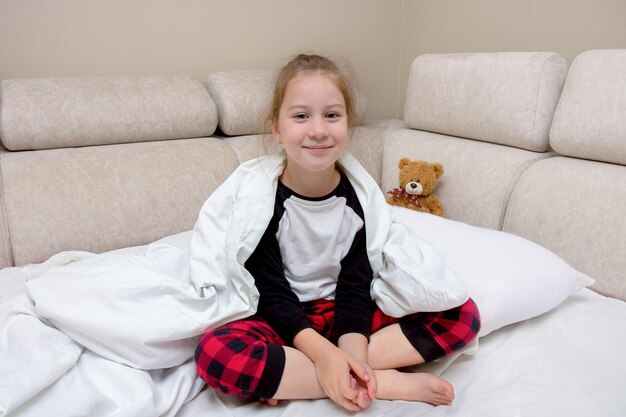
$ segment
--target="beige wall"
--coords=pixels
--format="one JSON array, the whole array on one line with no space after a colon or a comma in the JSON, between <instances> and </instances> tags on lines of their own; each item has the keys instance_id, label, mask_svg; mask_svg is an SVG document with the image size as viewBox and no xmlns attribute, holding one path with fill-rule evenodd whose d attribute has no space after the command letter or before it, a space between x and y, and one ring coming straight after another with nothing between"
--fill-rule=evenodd
<instances>
[{"instance_id":1,"label":"beige wall","mask_svg":"<svg viewBox=\"0 0 626 417\"><path fill-rule=\"evenodd\" d=\"M400 53L400 1L362 0L42 0L0 0L0 79L31 77L98 75L190 74L199 77L214 71L238 69L273 69L280 66L289 56L302 51L312 51L346 59L352 66L369 100L367 117L372 118L396 117Z\"/></svg>"},{"instance_id":2,"label":"beige wall","mask_svg":"<svg viewBox=\"0 0 626 417\"><path fill-rule=\"evenodd\" d=\"M238 69L277 68L288 57L300 51L313 51L345 59L352 64L368 99L368 119L401 117L409 65L420 53L447 52L549 50L561 53L570 61L583 50L601 48L626 48L626 0L272 0L0 0L0 79L31 77L91 75L175 74L184 73L200 77L214 71Z\"/></svg>"},{"instance_id":3,"label":"beige wall","mask_svg":"<svg viewBox=\"0 0 626 417\"><path fill-rule=\"evenodd\" d=\"M626 0L402 0L402 58L400 73L399 108L403 110L409 66L415 57L424 53L444 53L493 51L552 51L560 53L571 63L575 56L588 49L626 48Z\"/></svg>"}]
</instances>

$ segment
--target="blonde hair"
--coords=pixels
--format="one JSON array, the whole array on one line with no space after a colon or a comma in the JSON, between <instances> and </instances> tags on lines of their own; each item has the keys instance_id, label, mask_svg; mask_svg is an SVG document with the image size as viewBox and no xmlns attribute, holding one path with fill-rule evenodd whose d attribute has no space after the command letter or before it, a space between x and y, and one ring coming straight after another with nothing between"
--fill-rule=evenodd
<instances>
[{"instance_id":1,"label":"blonde hair","mask_svg":"<svg viewBox=\"0 0 626 417\"><path fill-rule=\"evenodd\" d=\"M329 58L314 54L299 54L292 59L281 69L276 78L272 101L268 116L265 121L267 127L271 126L272 121L278 120L280 109L289 83L292 79L301 74L307 74L320 73L330 78L334 83L344 98L348 125L350 127L356 126L359 122L356 110L356 103L353 83L347 73L347 70L341 68Z\"/></svg>"}]
</instances>

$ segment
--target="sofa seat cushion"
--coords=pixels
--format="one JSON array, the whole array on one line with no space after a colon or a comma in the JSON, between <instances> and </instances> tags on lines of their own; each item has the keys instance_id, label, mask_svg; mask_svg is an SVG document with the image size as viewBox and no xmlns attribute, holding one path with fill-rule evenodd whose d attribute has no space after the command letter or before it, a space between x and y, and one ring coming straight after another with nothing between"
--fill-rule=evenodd
<instances>
[{"instance_id":1,"label":"sofa seat cushion","mask_svg":"<svg viewBox=\"0 0 626 417\"><path fill-rule=\"evenodd\" d=\"M575 268L593 277L597 281L592 288L601 293L622 299L626 299L626 283L624 276L626 269L626 183L626 167L617 165L563 157L559 156L537 162L528 168L513 191L503 225L503 230L532 240L549 249L567 261Z\"/></svg>"},{"instance_id":2,"label":"sofa seat cushion","mask_svg":"<svg viewBox=\"0 0 626 417\"><path fill-rule=\"evenodd\" d=\"M60 251L83 250L96 253L124 247L148 243L164 236L192 229L204 200L236 169L238 162L229 146L215 138L194 139L22 152L6 152L1 154L7 222L15 265L41 262Z\"/></svg>"}]
</instances>

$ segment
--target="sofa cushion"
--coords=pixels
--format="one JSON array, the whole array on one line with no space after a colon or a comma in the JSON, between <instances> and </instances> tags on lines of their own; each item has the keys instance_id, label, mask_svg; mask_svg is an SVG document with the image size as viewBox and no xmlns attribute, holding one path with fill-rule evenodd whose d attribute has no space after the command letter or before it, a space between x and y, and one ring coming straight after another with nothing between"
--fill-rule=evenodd
<instances>
[{"instance_id":1,"label":"sofa cushion","mask_svg":"<svg viewBox=\"0 0 626 417\"><path fill-rule=\"evenodd\" d=\"M550 134L551 145L556 151L564 155L615 163L626 165L626 49L616 49L614 50L594 50L585 52L575 58L571 66L555 115Z\"/></svg>"},{"instance_id":2,"label":"sofa cushion","mask_svg":"<svg viewBox=\"0 0 626 417\"><path fill-rule=\"evenodd\" d=\"M0 122L0 138L8 150L27 150L186 138L210 136L217 126L217 111L214 103L200 82L187 76L148 77L85 77L6 80L2 82L2 104Z\"/></svg>"},{"instance_id":3,"label":"sofa cushion","mask_svg":"<svg viewBox=\"0 0 626 417\"><path fill-rule=\"evenodd\" d=\"M221 132L229 136L262 134L271 132L271 127L264 122L269 115L275 80L273 71L267 70L249 70L247 71L230 71L213 73L208 75L206 81L206 88L217 105L219 116L218 124ZM357 118L363 119L366 109L366 99L362 92L357 88L355 92Z\"/></svg>"},{"instance_id":4,"label":"sofa cushion","mask_svg":"<svg viewBox=\"0 0 626 417\"><path fill-rule=\"evenodd\" d=\"M618 165L558 156L539 161L529 167L521 177L512 193L503 226L503 230L532 240L552 251L582 272L594 278L597 282L591 288L606 295L626 300L626 281L623 276L626 269L626 175L626 167Z\"/></svg>"},{"instance_id":5,"label":"sofa cushion","mask_svg":"<svg viewBox=\"0 0 626 417\"><path fill-rule=\"evenodd\" d=\"M206 87L210 95L217 105L218 113L218 127L224 134L232 136L257 134L271 132L264 123L270 107L273 90L273 72L269 70L251 70L247 71L236 71L220 72L209 74L206 79Z\"/></svg>"},{"instance_id":6,"label":"sofa cushion","mask_svg":"<svg viewBox=\"0 0 626 417\"><path fill-rule=\"evenodd\" d=\"M13 261L10 243L10 236L6 220L6 214L5 199L3 195L0 199L0 269L13 265ZM0 159L2 158L2 154L8 152L0 147ZM3 178L2 171L0 168L0 184L3 184Z\"/></svg>"},{"instance_id":7,"label":"sofa cushion","mask_svg":"<svg viewBox=\"0 0 626 417\"><path fill-rule=\"evenodd\" d=\"M215 138L193 139L21 152L0 153L6 206L6 215L14 261L16 265L41 262L60 251L75 250L98 252L148 243L164 236L192 229L204 200L236 169L238 161L229 146Z\"/></svg>"},{"instance_id":8,"label":"sofa cushion","mask_svg":"<svg viewBox=\"0 0 626 417\"><path fill-rule=\"evenodd\" d=\"M509 196L516 182L525 169L535 161L551 156L553 153L538 153L516 148L485 143L427 132L408 129L389 129L386 137L383 158L381 187L385 193L399 185L398 172L398 161L403 157L442 163L445 171L434 193L439 197L446 213L446 217L476 226L497 229L501 228Z\"/></svg>"},{"instance_id":9,"label":"sofa cushion","mask_svg":"<svg viewBox=\"0 0 626 417\"><path fill-rule=\"evenodd\" d=\"M548 133L566 74L566 63L564 58L556 53L544 52L510 53L433 54L421 55L414 60L410 70L404 117L406 124L411 128L512 146L535 151L547 151L549 147Z\"/></svg>"}]
</instances>

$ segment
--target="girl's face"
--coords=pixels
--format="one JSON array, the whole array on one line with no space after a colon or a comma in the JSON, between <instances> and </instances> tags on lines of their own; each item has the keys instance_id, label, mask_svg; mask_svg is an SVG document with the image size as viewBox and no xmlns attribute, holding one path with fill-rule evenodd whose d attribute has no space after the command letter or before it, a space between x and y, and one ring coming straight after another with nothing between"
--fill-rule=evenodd
<instances>
[{"instance_id":1,"label":"girl's face","mask_svg":"<svg viewBox=\"0 0 626 417\"><path fill-rule=\"evenodd\" d=\"M272 125L274 138L282 144L287 154L287 168L292 174L303 175L313 175L334 171L335 163L346 150L348 142L348 124L344 97L331 79L322 73L299 74L288 82L278 119L273 121Z\"/></svg>"}]
</instances>

